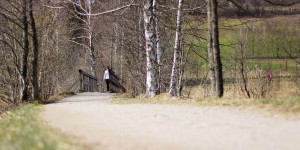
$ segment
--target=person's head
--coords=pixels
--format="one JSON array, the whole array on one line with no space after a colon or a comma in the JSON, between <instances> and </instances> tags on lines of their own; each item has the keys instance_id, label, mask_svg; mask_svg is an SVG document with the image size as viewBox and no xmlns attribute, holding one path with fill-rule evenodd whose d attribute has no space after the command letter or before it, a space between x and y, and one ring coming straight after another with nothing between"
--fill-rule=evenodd
<instances>
[{"instance_id":1,"label":"person's head","mask_svg":"<svg viewBox=\"0 0 300 150\"><path fill-rule=\"evenodd\" d=\"M108 71L110 68L108 65L107 67Z\"/></svg>"}]
</instances>

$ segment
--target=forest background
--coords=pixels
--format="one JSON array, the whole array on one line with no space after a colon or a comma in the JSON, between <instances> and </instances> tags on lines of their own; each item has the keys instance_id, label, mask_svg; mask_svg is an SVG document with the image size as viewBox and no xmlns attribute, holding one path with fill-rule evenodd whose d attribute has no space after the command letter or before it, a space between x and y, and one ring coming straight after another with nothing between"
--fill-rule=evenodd
<instances>
[{"instance_id":1,"label":"forest background","mask_svg":"<svg viewBox=\"0 0 300 150\"><path fill-rule=\"evenodd\" d=\"M100 92L105 91L105 84L102 78L104 70L109 65L120 78L121 84L126 88L128 95L135 96L142 94L152 97L160 93L168 93L173 96L193 98L206 98L212 96L231 98L260 98L264 97L273 98L300 95L300 45L299 41L300 29L299 19L300 7L299 1L295 0L284 1L280 0L207 0L176 0L146 0L142 1L128 0L39 0L2 0L0 6L0 108L24 102L39 100L45 100L54 95L69 91L78 92L79 88L78 70L81 69L99 78ZM221 94L214 95L213 75L216 63L211 61L210 46L217 46L220 52L221 68L222 88L224 89ZM210 40L214 34L213 29L218 29L217 40ZM268 72L272 74L272 79L267 77Z\"/></svg>"}]
</instances>

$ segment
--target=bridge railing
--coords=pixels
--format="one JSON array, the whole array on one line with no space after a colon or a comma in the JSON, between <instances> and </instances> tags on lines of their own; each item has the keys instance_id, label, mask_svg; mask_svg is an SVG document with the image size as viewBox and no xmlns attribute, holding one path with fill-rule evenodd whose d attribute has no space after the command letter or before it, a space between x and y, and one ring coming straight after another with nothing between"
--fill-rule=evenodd
<instances>
[{"instance_id":1,"label":"bridge railing","mask_svg":"<svg viewBox=\"0 0 300 150\"><path fill-rule=\"evenodd\" d=\"M99 90L98 79L95 77L87 73L80 69L79 71L80 77L80 87L79 91L82 92L98 92Z\"/></svg>"},{"instance_id":2,"label":"bridge railing","mask_svg":"<svg viewBox=\"0 0 300 150\"><path fill-rule=\"evenodd\" d=\"M120 82L120 78L111 70L110 69L109 74L110 75L109 78L110 78L109 81L110 79L109 86L111 91L114 92L126 92L126 90L122 85Z\"/></svg>"}]
</instances>

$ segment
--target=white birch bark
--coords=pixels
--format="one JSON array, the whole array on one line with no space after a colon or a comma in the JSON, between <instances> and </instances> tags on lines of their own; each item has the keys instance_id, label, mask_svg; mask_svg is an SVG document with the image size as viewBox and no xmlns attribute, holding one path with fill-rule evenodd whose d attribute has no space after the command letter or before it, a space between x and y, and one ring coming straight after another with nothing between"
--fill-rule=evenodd
<instances>
[{"instance_id":1,"label":"white birch bark","mask_svg":"<svg viewBox=\"0 0 300 150\"><path fill-rule=\"evenodd\" d=\"M88 46L89 54L91 62L91 72L93 76L96 76L96 64L95 51L93 45L93 27L91 15L92 13L92 5L93 1L91 0L86 0L86 5L87 21L86 19L87 28L88 36L87 34L88 40Z\"/></svg>"},{"instance_id":2,"label":"white birch bark","mask_svg":"<svg viewBox=\"0 0 300 150\"><path fill-rule=\"evenodd\" d=\"M155 70L155 66L154 62L155 58L155 39L156 41L155 34L155 21L153 11L153 0L144 0L144 26L145 30L146 50L146 62L147 60L146 66L146 70L147 74L146 79L146 89L147 95L148 97L152 97L156 96L156 89Z\"/></svg>"},{"instance_id":3,"label":"white birch bark","mask_svg":"<svg viewBox=\"0 0 300 150\"><path fill-rule=\"evenodd\" d=\"M182 26L180 25L182 24L181 17L182 3L183 5L184 0L179 0L178 3L177 17L176 22L176 29L175 42L174 49L173 64L172 68L170 84L169 95L173 96L177 96L178 94L176 88L178 83L176 82L179 80L177 80L179 76L178 75L180 67L179 68L180 60L180 47L182 31L181 30Z\"/></svg>"},{"instance_id":4,"label":"white birch bark","mask_svg":"<svg viewBox=\"0 0 300 150\"><path fill-rule=\"evenodd\" d=\"M96 61L95 50L93 44L93 18L91 17L96 16L105 15L119 11L135 5L133 0L130 4L113 9L104 12L94 13L92 11L92 5L94 2L94 0L84 0L83 2L81 1L75 0L71 0L71 1L75 6L79 8L79 12L78 9L75 13L79 14L77 15L86 16L82 18L78 17L76 18L79 19L85 24L84 30L87 32L86 35L82 35L81 37L76 37L76 39L87 39L88 42L86 43L79 43L75 41L71 41L82 46L88 49L89 55L88 53L91 63L91 72L94 76L98 76L96 74ZM84 3L84 5L81 4Z\"/></svg>"},{"instance_id":5,"label":"white birch bark","mask_svg":"<svg viewBox=\"0 0 300 150\"><path fill-rule=\"evenodd\" d=\"M117 23L113 23L114 29L113 28L114 32L114 35L115 37L113 45L114 45L113 58L114 60L111 66L110 67L115 69L115 73L119 74L119 72L120 68L119 70L120 65L118 63L120 59L118 57L119 55L118 54L120 47L120 40L119 29L119 25Z\"/></svg>"},{"instance_id":6,"label":"white birch bark","mask_svg":"<svg viewBox=\"0 0 300 150\"><path fill-rule=\"evenodd\" d=\"M84 32L83 35L73 38L76 39L84 39L80 41L82 41L85 43L80 43L75 41L71 41L77 44L82 46L87 49L90 62L91 71L91 75L96 76L96 61L95 50L93 44L93 27L92 8L93 0L84 0L83 2L74 0L72 2L72 4L78 8L78 10L75 10L75 14L78 15L84 16L86 17L82 17L76 16L76 18L80 20L84 24L83 28Z\"/></svg>"}]
</instances>

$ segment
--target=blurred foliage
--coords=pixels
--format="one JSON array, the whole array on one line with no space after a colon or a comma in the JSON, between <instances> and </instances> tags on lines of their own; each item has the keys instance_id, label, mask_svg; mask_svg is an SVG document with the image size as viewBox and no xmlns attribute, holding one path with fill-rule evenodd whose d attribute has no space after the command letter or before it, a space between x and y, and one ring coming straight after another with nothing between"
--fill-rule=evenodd
<instances>
[{"instance_id":1,"label":"blurred foliage","mask_svg":"<svg viewBox=\"0 0 300 150\"><path fill-rule=\"evenodd\" d=\"M38 115L40 110L39 106L35 104L29 104L23 106L19 108L14 109L5 113L0 116L0 149L3 150L59 150L76 149L75 144L74 146L62 136L52 133L50 129L46 128L43 124L41 120L38 119Z\"/></svg>"}]
</instances>

